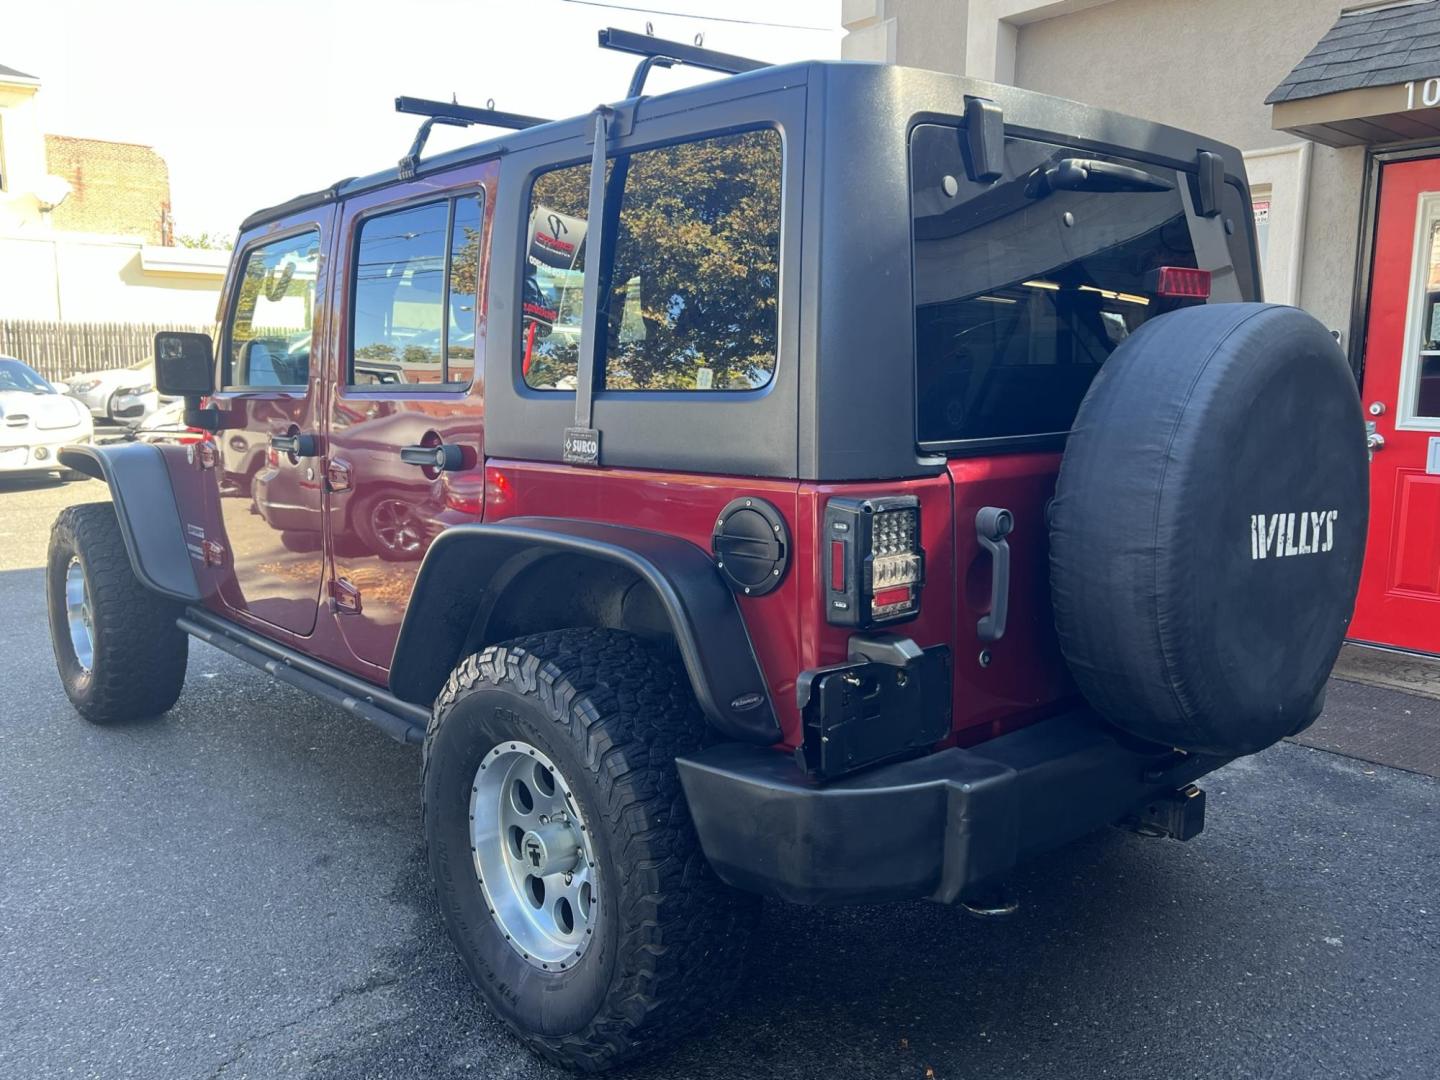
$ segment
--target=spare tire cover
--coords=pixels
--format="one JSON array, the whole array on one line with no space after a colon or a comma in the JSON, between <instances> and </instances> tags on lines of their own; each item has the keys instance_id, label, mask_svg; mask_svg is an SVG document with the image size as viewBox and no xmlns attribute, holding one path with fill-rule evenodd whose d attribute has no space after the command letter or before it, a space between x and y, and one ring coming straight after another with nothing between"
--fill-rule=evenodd
<instances>
[{"instance_id":1,"label":"spare tire cover","mask_svg":"<svg viewBox=\"0 0 1440 1080\"><path fill-rule=\"evenodd\" d=\"M1337 343L1321 324L1300 309L1247 302L1186 308L1151 319L1114 350L1083 400L1064 455L1051 508L1051 581L1057 629L1065 658L1084 696L1106 719L1135 736L1193 752L1232 755L1257 751L1313 721L1352 613L1363 556L1368 512L1368 468L1364 424L1354 378Z\"/></svg>"}]
</instances>

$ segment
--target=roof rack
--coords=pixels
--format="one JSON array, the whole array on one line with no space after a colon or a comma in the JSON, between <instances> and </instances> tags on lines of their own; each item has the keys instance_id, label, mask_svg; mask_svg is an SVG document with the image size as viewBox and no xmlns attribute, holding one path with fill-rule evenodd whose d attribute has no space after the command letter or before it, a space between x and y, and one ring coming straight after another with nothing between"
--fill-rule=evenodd
<instances>
[{"instance_id":1,"label":"roof rack","mask_svg":"<svg viewBox=\"0 0 1440 1080\"><path fill-rule=\"evenodd\" d=\"M399 174L402 179L413 179L418 167L420 154L424 149L434 123L463 127L480 125L518 130L548 123L546 119L501 111L493 108L493 100L483 108L405 96L395 98L396 112L426 116L408 153L399 163Z\"/></svg>"},{"instance_id":2,"label":"roof rack","mask_svg":"<svg viewBox=\"0 0 1440 1080\"><path fill-rule=\"evenodd\" d=\"M695 67L727 74L738 74L772 66L763 61L703 48L698 44L686 44L612 27L599 30L598 39L600 47L641 56L645 59L636 67L626 98L634 98L641 95L650 70L655 67L668 68L679 65Z\"/></svg>"},{"instance_id":3,"label":"roof rack","mask_svg":"<svg viewBox=\"0 0 1440 1080\"><path fill-rule=\"evenodd\" d=\"M641 96L650 71L657 67L689 66L727 74L738 74L772 66L763 61L703 48L698 37L695 44L687 44L612 27L599 30L598 40L600 47L643 57L633 74L626 99ZM396 112L425 116L408 153L398 163L400 179L411 179L416 175L420 158L435 123L463 127L479 125L519 130L550 122L546 119L496 110L492 99L484 108L406 96L395 98Z\"/></svg>"}]
</instances>

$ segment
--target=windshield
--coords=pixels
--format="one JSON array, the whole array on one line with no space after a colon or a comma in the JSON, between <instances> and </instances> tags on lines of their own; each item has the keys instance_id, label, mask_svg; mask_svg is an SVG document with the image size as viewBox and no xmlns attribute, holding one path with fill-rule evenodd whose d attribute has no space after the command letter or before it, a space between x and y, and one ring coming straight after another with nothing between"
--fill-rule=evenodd
<instances>
[{"instance_id":1,"label":"windshield","mask_svg":"<svg viewBox=\"0 0 1440 1080\"><path fill-rule=\"evenodd\" d=\"M1007 138L1003 176L988 184L967 179L962 130L933 123L916 127L911 144L918 438L922 445L1067 432L1092 379L1111 352L1146 320L1177 305L1154 294L1155 271L1162 266L1207 268L1214 274L1213 296L1240 299L1221 223L1209 220L1198 226L1199 244L1180 189L1188 177L1173 170L1026 139Z\"/></svg>"},{"instance_id":2,"label":"windshield","mask_svg":"<svg viewBox=\"0 0 1440 1080\"><path fill-rule=\"evenodd\" d=\"M54 388L34 370L21 362L13 359L0 358L0 391L20 391L34 393L55 393Z\"/></svg>"}]
</instances>

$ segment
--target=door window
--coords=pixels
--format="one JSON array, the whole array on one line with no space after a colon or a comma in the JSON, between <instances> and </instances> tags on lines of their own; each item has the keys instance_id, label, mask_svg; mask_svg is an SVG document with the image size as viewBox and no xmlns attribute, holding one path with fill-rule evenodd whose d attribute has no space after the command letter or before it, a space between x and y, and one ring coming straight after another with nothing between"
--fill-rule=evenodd
<instances>
[{"instance_id":1,"label":"door window","mask_svg":"<svg viewBox=\"0 0 1440 1080\"><path fill-rule=\"evenodd\" d=\"M1432 204L1430 218L1421 233L1421 249L1416 274L1418 295L1413 298L1413 317L1416 321L1416 332L1411 335L1417 346L1414 363L1406 366L1414 372L1413 403L1413 416L1427 420L1440 419L1440 204Z\"/></svg>"},{"instance_id":2,"label":"door window","mask_svg":"<svg viewBox=\"0 0 1440 1080\"><path fill-rule=\"evenodd\" d=\"M319 232L310 231L271 242L248 251L243 264L233 316L227 336L228 350L225 355L224 389L302 388L308 383L320 245Z\"/></svg>"},{"instance_id":3,"label":"door window","mask_svg":"<svg viewBox=\"0 0 1440 1080\"><path fill-rule=\"evenodd\" d=\"M412 389L447 390L468 387L474 372L481 216L480 194L476 193L371 217L361 224L355 264L350 386L370 387L403 384Z\"/></svg>"},{"instance_id":4,"label":"door window","mask_svg":"<svg viewBox=\"0 0 1440 1080\"><path fill-rule=\"evenodd\" d=\"M778 132L766 129L704 139L628 154L609 163L607 202L619 200L613 252L600 270L606 333L603 370L605 390L717 391L758 389L771 382L776 364L782 146ZM590 165L586 163L541 174L532 189L521 344L525 382L533 389L574 390L580 347Z\"/></svg>"}]
</instances>

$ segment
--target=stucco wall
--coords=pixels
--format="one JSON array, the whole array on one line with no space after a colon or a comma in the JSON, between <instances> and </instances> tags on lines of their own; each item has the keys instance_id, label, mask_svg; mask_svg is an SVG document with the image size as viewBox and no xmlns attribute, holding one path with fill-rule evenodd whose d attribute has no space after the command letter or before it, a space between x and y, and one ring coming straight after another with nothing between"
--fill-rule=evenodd
<instances>
[{"instance_id":1,"label":"stucco wall","mask_svg":"<svg viewBox=\"0 0 1440 1080\"><path fill-rule=\"evenodd\" d=\"M842 0L841 19L848 32L841 44L842 59L885 62L940 71L958 72L965 64L967 17L972 0Z\"/></svg>"},{"instance_id":2,"label":"stucco wall","mask_svg":"<svg viewBox=\"0 0 1440 1080\"><path fill-rule=\"evenodd\" d=\"M1295 142L1297 137L1272 130L1265 97L1339 17L1341 0L1115 0L1099 7L1022 26L1018 30L1015 80L1019 85L1199 131L1250 151ZM1311 162L1303 260L1300 273L1300 303L1333 329L1348 329L1363 180L1363 148L1333 149L1316 145Z\"/></svg>"},{"instance_id":3,"label":"stucco wall","mask_svg":"<svg viewBox=\"0 0 1440 1080\"><path fill-rule=\"evenodd\" d=\"M163 322L203 325L214 321L227 253L213 252L215 267L204 272L156 273L143 268L141 242L135 239L35 231L0 237L0 318L76 321Z\"/></svg>"}]
</instances>

